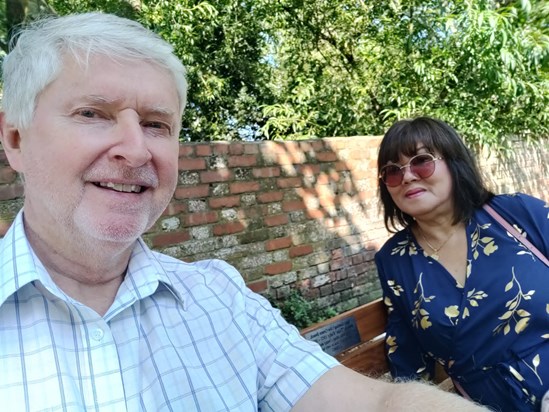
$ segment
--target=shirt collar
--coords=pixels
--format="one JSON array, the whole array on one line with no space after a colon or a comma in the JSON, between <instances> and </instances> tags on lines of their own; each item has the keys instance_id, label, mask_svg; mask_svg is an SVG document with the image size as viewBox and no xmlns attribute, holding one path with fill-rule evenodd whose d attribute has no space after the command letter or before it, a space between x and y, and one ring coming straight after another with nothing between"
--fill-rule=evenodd
<instances>
[{"instance_id":1,"label":"shirt collar","mask_svg":"<svg viewBox=\"0 0 549 412\"><path fill-rule=\"evenodd\" d=\"M17 215L12 224L3 238L0 242L0 273L2 273L0 288L0 306L4 303L6 299L22 287L36 280L40 280L40 274L36 268L33 251L25 235L23 220L23 211L21 210Z\"/></svg>"},{"instance_id":2,"label":"shirt collar","mask_svg":"<svg viewBox=\"0 0 549 412\"><path fill-rule=\"evenodd\" d=\"M25 234L23 218L23 209L21 209L4 237L0 241L0 293L0 306L12 295L25 285L38 280L48 289L59 290L32 249ZM125 279L117 296L123 298L126 292L134 298L130 300L142 299L153 294L160 288L165 288L171 292L177 300L184 304L182 296L174 286L173 282L155 255L143 241L138 238L132 251Z\"/></svg>"},{"instance_id":3,"label":"shirt collar","mask_svg":"<svg viewBox=\"0 0 549 412\"><path fill-rule=\"evenodd\" d=\"M140 237L137 241L132 251L125 280L124 283L132 284L131 288L135 291L137 299L141 299L155 292L159 286L164 287L168 290L182 303L184 301L182 296L174 285L173 281L163 266L159 261L155 253L143 241Z\"/></svg>"}]
</instances>

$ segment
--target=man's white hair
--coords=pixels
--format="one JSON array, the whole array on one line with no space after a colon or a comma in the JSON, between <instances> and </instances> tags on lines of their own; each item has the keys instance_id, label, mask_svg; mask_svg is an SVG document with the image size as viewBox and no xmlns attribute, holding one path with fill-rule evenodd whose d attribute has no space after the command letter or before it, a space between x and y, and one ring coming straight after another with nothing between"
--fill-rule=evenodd
<instances>
[{"instance_id":1,"label":"man's white hair","mask_svg":"<svg viewBox=\"0 0 549 412\"><path fill-rule=\"evenodd\" d=\"M179 59L174 55L172 46L157 35L134 21L113 15L94 12L41 19L32 23L21 31L11 42L17 42L10 53L5 56L3 64L3 78L4 86L2 104L7 121L19 128L25 128L31 125L38 97L47 86L57 78L63 66L63 59L69 57L85 66L93 55L106 56L117 61L145 61L165 69L173 76L179 97L181 116L185 107L187 87L185 68Z\"/></svg>"}]
</instances>

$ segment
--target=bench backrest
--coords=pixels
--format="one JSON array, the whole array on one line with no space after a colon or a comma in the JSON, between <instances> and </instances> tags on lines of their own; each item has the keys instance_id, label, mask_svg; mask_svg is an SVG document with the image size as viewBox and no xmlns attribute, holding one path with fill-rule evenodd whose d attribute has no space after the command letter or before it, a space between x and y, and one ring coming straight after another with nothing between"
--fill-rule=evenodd
<instances>
[{"instance_id":1,"label":"bench backrest","mask_svg":"<svg viewBox=\"0 0 549 412\"><path fill-rule=\"evenodd\" d=\"M307 338L316 341L329 353L333 354L342 364L351 368L358 372L372 376L378 376L384 374L389 370L384 347L384 341L385 335L384 330L387 319L387 310L381 298L368 303L302 330L301 334Z\"/></svg>"}]
</instances>

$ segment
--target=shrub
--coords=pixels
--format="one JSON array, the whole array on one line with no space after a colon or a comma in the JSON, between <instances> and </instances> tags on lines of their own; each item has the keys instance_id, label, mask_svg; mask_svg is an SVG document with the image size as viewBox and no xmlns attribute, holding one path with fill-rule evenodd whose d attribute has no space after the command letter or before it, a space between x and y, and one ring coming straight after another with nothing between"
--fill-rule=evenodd
<instances>
[{"instance_id":1,"label":"shrub","mask_svg":"<svg viewBox=\"0 0 549 412\"><path fill-rule=\"evenodd\" d=\"M295 326L299 329L305 328L313 324L320 322L336 315L337 315L337 311L331 307L325 308L320 308L317 302L306 299L300 291L296 290L292 290L289 295L283 300L274 300L270 297L268 297L273 306L279 309L282 315L287 321Z\"/></svg>"}]
</instances>

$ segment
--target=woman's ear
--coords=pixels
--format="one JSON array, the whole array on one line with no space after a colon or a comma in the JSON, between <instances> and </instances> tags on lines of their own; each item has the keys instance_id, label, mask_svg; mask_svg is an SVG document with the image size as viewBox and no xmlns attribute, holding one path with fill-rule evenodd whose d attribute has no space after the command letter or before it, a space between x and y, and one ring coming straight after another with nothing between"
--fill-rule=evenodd
<instances>
[{"instance_id":1,"label":"woman's ear","mask_svg":"<svg viewBox=\"0 0 549 412\"><path fill-rule=\"evenodd\" d=\"M6 122L5 113L1 112L0 115L0 138L2 145L4 151L11 167L18 172L22 172L21 143L21 137L19 131L19 129L12 124Z\"/></svg>"}]
</instances>

